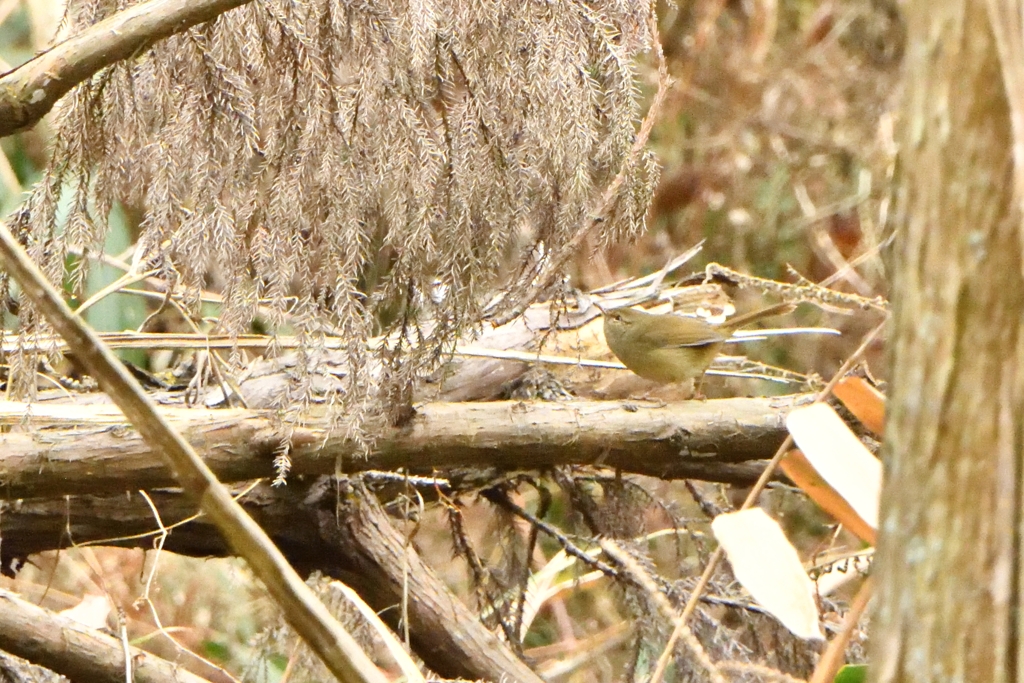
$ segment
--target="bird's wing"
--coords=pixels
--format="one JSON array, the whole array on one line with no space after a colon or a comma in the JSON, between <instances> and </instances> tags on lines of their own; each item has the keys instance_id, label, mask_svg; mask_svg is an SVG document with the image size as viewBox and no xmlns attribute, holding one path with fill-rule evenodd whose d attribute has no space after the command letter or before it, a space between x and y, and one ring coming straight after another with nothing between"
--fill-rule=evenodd
<instances>
[{"instance_id":1,"label":"bird's wing","mask_svg":"<svg viewBox=\"0 0 1024 683\"><path fill-rule=\"evenodd\" d=\"M647 345L658 348L673 347L699 347L724 342L732 333L726 334L717 327L695 318L688 318L684 320L680 319L680 325L674 325L655 330L646 330L642 336L642 341Z\"/></svg>"}]
</instances>

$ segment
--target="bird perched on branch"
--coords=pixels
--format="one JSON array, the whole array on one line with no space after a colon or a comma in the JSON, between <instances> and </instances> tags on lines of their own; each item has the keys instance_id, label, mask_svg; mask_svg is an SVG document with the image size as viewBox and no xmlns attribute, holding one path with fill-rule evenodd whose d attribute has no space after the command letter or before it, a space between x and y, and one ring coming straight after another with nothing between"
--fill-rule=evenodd
<instances>
[{"instance_id":1,"label":"bird perched on branch","mask_svg":"<svg viewBox=\"0 0 1024 683\"><path fill-rule=\"evenodd\" d=\"M735 331L762 319L787 313L795 308L794 304L782 303L734 317L717 326L700 319L670 314L654 314L628 307L603 310L604 316L604 332L608 346L617 358L629 369L641 377L661 383L678 383L701 379L712 362Z\"/></svg>"}]
</instances>

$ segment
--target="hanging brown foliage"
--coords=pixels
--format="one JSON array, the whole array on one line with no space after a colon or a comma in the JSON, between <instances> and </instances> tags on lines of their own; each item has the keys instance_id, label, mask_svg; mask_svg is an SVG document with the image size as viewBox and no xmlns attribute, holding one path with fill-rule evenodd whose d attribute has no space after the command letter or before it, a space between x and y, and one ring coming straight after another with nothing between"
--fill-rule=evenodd
<instances>
[{"instance_id":1,"label":"hanging brown foliage","mask_svg":"<svg viewBox=\"0 0 1024 683\"><path fill-rule=\"evenodd\" d=\"M193 294L213 278L225 295L219 328L234 335L247 330L261 304L271 307L271 326L293 323L315 351L317 337L326 331L350 339L347 401L373 407L435 362L460 331L480 320L485 306L498 314L523 306L579 241L584 226L598 226L601 240L620 240L639 233L658 173L653 157L635 145L639 117L638 58L653 45L651 3L641 0L545 3L412 0L381 3L264 0L241 7L102 71L66 96L55 118L56 136L49 170L14 219L15 228L47 275L80 291L88 258L77 259L66 269L70 251L96 252L104 239L107 217L117 201L144 215L136 258ZM71 0L64 27L71 34L125 6L114 0ZM371 356L363 341L382 332L393 341ZM22 306L21 330L32 332L40 323ZM607 187L618 187L608 202Z\"/></svg>"}]
</instances>

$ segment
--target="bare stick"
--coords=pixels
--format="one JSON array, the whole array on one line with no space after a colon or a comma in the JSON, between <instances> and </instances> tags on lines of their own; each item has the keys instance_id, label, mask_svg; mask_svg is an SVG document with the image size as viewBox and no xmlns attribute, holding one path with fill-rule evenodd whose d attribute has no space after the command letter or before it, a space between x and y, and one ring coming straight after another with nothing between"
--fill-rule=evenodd
<instances>
[{"instance_id":1,"label":"bare stick","mask_svg":"<svg viewBox=\"0 0 1024 683\"><path fill-rule=\"evenodd\" d=\"M826 650L822 655L809 683L826 683L833 680L842 663L845 650L853 631L867 607L874 592L874 583L870 575L861 586L842 623L839 634L830 642Z\"/></svg>"},{"instance_id":2,"label":"bare stick","mask_svg":"<svg viewBox=\"0 0 1024 683\"><path fill-rule=\"evenodd\" d=\"M123 648L118 639L37 606L6 591L0 591L0 649L42 665L73 680L103 683L123 683L127 666L137 682L207 683L207 679L198 676L169 661L135 648Z\"/></svg>"},{"instance_id":3,"label":"bare stick","mask_svg":"<svg viewBox=\"0 0 1024 683\"><path fill-rule=\"evenodd\" d=\"M79 320L25 252L4 222L0 221L0 256L8 273L17 281L26 295L71 347L82 364L124 413L146 442L170 464L181 486L213 521L235 553L244 558L282 608L286 618L340 681L370 681L383 683L386 679L365 653L315 596L260 527L247 515L192 448L157 410L138 382L102 343L96 335Z\"/></svg>"}]
</instances>

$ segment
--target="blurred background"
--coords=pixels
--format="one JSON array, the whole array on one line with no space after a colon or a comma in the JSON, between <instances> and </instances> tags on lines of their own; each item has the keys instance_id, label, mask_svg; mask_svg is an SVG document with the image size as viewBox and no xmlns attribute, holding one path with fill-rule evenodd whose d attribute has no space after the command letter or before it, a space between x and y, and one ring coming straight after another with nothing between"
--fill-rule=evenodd
<instances>
[{"instance_id":1,"label":"blurred background","mask_svg":"<svg viewBox=\"0 0 1024 683\"><path fill-rule=\"evenodd\" d=\"M648 233L635 244L623 244L601 251L584 248L572 267L573 285L585 290L659 269L672 257L704 240L704 251L682 271L716 261L742 273L793 282L797 273L814 282L869 297L886 294L884 248L891 233L891 188L895 165L894 125L904 28L895 0L790 1L762 0L697 0L693 2L659 4L661 37L671 76L677 80L650 139L662 165L662 179L648 217ZM46 46L59 25L63 4L55 0L0 1L0 70L21 63ZM22 192L37 180L46 163L49 128L45 120L38 126L0 141L0 209L5 215L19 205ZM90 311L88 320L101 331L136 327L147 315L147 304L135 297L115 294ZM808 369L827 376L850 350L846 344L809 337L790 349ZM107 253L116 255L134 243L140 215L137 207L126 207L111 214ZM805 312L805 323L823 322L852 333L846 339L855 345L858 334L876 323L853 316L822 316ZM96 266L88 289L93 292L117 277L109 266ZM652 58L641 84L645 97L653 94L657 77Z\"/></svg>"},{"instance_id":2,"label":"blurred background","mask_svg":"<svg viewBox=\"0 0 1024 683\"><path fill-rule=\"evenodd\" d=\"M885 255L893 230L894 133L905 28L896 0L697 0L659 4L661 37L671 76L677 80L650 139L663 167L661 181L647 220L648 232L634 244L620 244L602 251L586 246L571 267L572 285L585 290L658 270L674 256L704 241L704 249L683 271L696 271L713 261L743 273L794 283L798 277L870 298L887 294ZM173 558L163 565L153 599L164 623L181 643L239 674L252 659L256 634L275 614L238 562ZM44 558L18 575L23 590L50 584L50 601L66 595L64 608L77 603L73 595L104 590L132 603L140 587L142 552L97 549L70 553L74 561ZM803 306L796 319L799 324L832 326L844 332L842 338L809 336L761 346L751 354L783 366L829 377L879 319L874 313L829 311ZM0 72L23 62L48 45L59 24L63 4L55 0L0 0ZM46 164L49 127L45 120L33 128L0 141L0 209L5 215L17 207L24 191L36 182ZM136 328L157 303L115 294L90 311L87 320L100 331ZM136 241L139 207L125 207L111 215L106 252L118 255ZM608 596L593 596L566 608L595 632L616 622ZM453 585L465 584L465 574L448 560L450 552L441 533L435 541L420 540ZM541 647L562 640L564 614L554 609L544 615L533 644ZM136 636L158 644L162 654L180 659L165 637L147 637L154 627L147 608L138 608L129 617L139 620ZM95 266L87 289L97 291L121 274L109 266ZM288 664L287 650L267 660L266 680L280 680ZM652 57L640 85L645 97L653 95L657 76ZM866 356L874 372L883 376L884 347L878 345ZM758 294L738 293L737 309L751 308ZM659 494L671 498L682 484L664 484ZM810 520L811 530L824 531L824 520ZM131 359L144 365L150 360L141 352ZM238 586L253 599L239 601ZM603 676L566 680L614 680Z\"/></svg>"}]
</instances>

